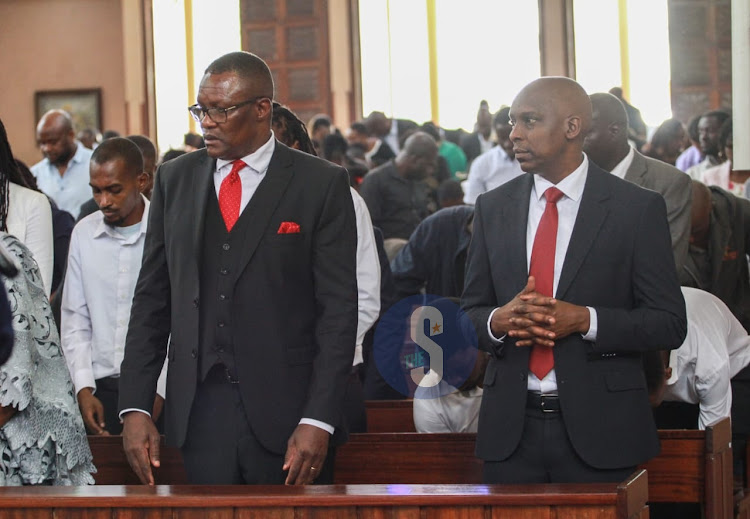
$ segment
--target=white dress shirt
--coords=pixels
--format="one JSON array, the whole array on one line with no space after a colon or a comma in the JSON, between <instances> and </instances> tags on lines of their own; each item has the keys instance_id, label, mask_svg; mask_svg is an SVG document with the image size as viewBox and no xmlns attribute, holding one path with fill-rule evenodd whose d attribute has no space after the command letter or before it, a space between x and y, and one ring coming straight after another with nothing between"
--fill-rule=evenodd
<instances>
[{"instance_id":1,"label":"white dress shirt","mask_svg":"<svg viewBox=\"0 0 750 519\"><path fill-rule=\"evenodd\" d=\"M471 165L468 177L462 184L465 193L464 204L475 204L479 195L498 187L524 173L516 159L511 159L500 146L496 146L475 159Z\"/></svg>"},{"instance_id":2,"label":"white dress shirt","mask_svg":"<svg viewBox=\"0 0 750 519\"><path fill-rule=\"evenodd\" d=\"M133 296L140 269L148 221L149 203L144 196L145 208L139 231L126 234L106 224L102 213L98 211L84 218L75 226L71 236L61 314L61 342L68 366L77 392L86 387L95 388L95 380L106 377L118 376L123 356ZM157 384L157 394L166 397L166 359Z\"/></svg>"},{"instance_id":3,"label":"white dress shirt","mask_svg":"<svg viewBox=\"0 0 750 519\"><path fill-rule=\"evenodd\" d=\"M526 244L527 258L527 272L530 265L531 256L535 237L538 226L546 207L545 191L551 187L556 187L565 195L557 202L558 218L558 224L556 241L553 285L553 294L556 293L566 254L575 223L587 177L589 162L587 156L583 153L583 159L579 167L557 184L553 184L539 175L534 173L534 183L530 195L529 213L527 224ZM528 390L546 393L552 393L557 391L556 375L554 368L540 381L529 369L528 376ZM583 336L584 340L595 342L597 334L597 316L594 308L588 307L590 317L590 326L588 332ZM490 325L495 309L490 315L488 322L489 337L500 343L504 337L498 338L492 334Z\"/></svg>"},{"instance_id":4,"label":"white dress shirt","mask_svg":"<svg viewBox=\"0 0 750 519\"><path fill-rule=\"evenodd\" d=\"M426 387L420 386L416 387L413 403L413 418L416 430L420 433L476 433L478 428L478 421L483 391L481 387L475 387L467 391L460 391L443 380L432 386L437 375L432 369L425 377Z\"/></svg>"},{"instance_id":5,"label":"white dress shirt","mask_svg":"<svg viewBox=\"0 0 750 519\"><path fill-rule=\"evenodd\" d=\"M238 172L240 177L242 189L241 197L240 210L239 215L243 212L266 173L275 149L275 138L272 131L270 137L267 142L260 147L253 153L240 159L247 165ZM230 174L232 167L232 161L217 159L216 164L216 169L213 176L216 195L218 199L222 182Z\"/></svg>"},{"instance_id":6,"label":"white dress shirt","mask_svg":"<svg viewBox=\"0 0 750 519\"><path fill-rule=\"evenodd\" d=\"M358 289L358 313L357 334L353 366L363 363L362 345L365 335L377 319L380 311L380 286L381 274L380 263L373 228L369 211L364 200L354 189L350 189L355 211L357 230L357 249L356 254L357 264L356 273Z\"/></svg>"},{"instance_id":7,"label":"white dress shirt","mask_svg":"<svg viewBox=\"0 0 750 519\"><path fill-rule=\"evenodd\" d=\"M92 191L89 184L90 180L89 168L92 151L86 148L80 143L76 142L77 150L69 162L64 175L60 176L58 168L46 158L29 168L36 179L40 190L54 200L60 210L67 211L77 220L81 205L92 198Z\"/></svg>"},{"instance_id":8,"label":"white dress shirt","mask_svg":"<svg viewBox=\"0 0 750 519\"><path fill-rule=\"evenodd\" d=\"M392 150L396 154L398 154L400 150L399 136L398 131L398 122L396 118L391 118L391 127L390 132L382 139Z\"/></svg>"},{"instance_id":9,"label":"white dress shirt","mask_svg":"<svg viewBox=\"0 0 750 519\"><path fill-rule=\"evenodd\" d=\"M38 265L44 287L45 293L49 298L52 283L54 263L54 238L51 207L50 202L44 194L18 185L11 182L9 186L8 214L6 223L9 234L13 235L28 247Z\"/></svg>"},{"instance_id":10,"label":"white dress shirt","mask_svg":"<svg viewBox=\"0 0 750 519\"><path fill-rule=\"evenodd\" d=\"M624 180L627 172L632 163L635 153L633 147L630 147L628 154L614 167L610 173Z\"/></svg>"},{"instance_id":11,"label":"white dress shirt","mask_svg":"<svg viewBox=\"0 0 750 519\"><path fill-rule=\"evenodd\" d=\"M744 328L722 301L712 294L695 288L681 287L686 304L688 327L686 339L679 348L671 351L669 363L673 373L667 383L664 400L699 404L698 428L702 430L709 424L721 418L730 416L732 400L730 379L750 363L750 338Z\"/></svg>"}]
</instances>

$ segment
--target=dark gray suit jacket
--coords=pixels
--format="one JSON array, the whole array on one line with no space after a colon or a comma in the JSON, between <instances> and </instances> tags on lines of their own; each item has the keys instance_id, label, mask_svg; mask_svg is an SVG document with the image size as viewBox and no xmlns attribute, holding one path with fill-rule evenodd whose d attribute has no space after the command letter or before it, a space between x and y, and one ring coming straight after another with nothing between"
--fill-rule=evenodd
<instances>
[{"instance_id":1,"label":"dark gray suit jacket","mask_svg":"<svg viewBox=\"0 0 750 519\"><path fill-rule=\"evenodd\" d=\"M690 234L692 195L692 185L690 177L673 166L658 160L644 156L635 149L635 154L632 162L625 175L625 180L632 182L639 186L661 193L666 203L667 215L677 271L681 271L687 259Z\"/></svg>"},{"instance_id":2,"label":"dark gray suit jacket","mask_svg":"<svg viewBox=\"0 0 750 519\"><path fill-rule=\"evenodd\" d=\"M686 335L686 313L671 251L663 197L613 176L591 163L555 297L574 304L594 307L599 321L596 343L586 341L577 333L557 341L554 350L555 368L563 419L574 449L588 465L601 469L622 468L639 464L657 454L659 447L641 362L642 351L678 348ZM474 232L469 251L463 305L476 326L480 344L492 357L486 371L477 442L477 455L486 460L501 461L512 455L523 433L530 348L517 348L513 338L506 337L503 343L495 344L488 335L487 324L491 310L508 302L525 287L527 276L526 232L533 177L529 173L479 197L475 209Z\"/></svg>"},{"instance_id":3,"label":"dark gray suit jacket","mask_svg":"<svg viewBox=\"0 0 750 519\"><path fill-rule=\"evenodd\" d=\"M357 326L356 223L346 170L330 163L286 147L278 141L267 172L245 210L252 219L244 238L239 270L233 272L232 333L240 390L248 421L260 443L273 452L284 453L287 440L302 417L340 426L343 394L352 363ZM213 179L215 161L202 149L163 164L158 171L151 204L143 263L135 292L120 379L120 409L151 409L157 377L166 354L170 333L165 425L169 445L183 445L198 378L199 306L212 303L210 294L199 294L200 255L208 196L216 196ZM278 234L282 222L298 223L300 234Z\"/></svg>"}]
</instances>

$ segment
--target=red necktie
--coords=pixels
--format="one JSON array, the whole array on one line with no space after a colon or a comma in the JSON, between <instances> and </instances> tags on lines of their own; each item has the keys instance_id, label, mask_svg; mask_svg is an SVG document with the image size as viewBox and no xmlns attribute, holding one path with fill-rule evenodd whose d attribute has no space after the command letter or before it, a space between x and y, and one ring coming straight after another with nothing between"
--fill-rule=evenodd
<instances>
[{"instance_id":1,"label":"red necktie","mask_svg":"<svg viewBox=\"0 0 750 519\"><path fill-rule=\"evenodd\" d=\"M247 165L241 160L236 160L232 162L232 168L230 173L221 183L218 200L221 213L228 231L230 232L239 217L241 203L242 187L241 179L238 172Z\"/></svg>"},{"instance_id":2,"label":"red necktie","mask_svg":"<svg viewBox=\"0 0 750 519\"><path fill-rule=\"evenodd\" d=\"M547 203L537 229L533 245L529 271L529 275L535 278L536 292L546 296L553 296L555 256L558 221L558 213L556 204L564 194L556 187L550 187L543 193ZM554 366L553 349L550 347L534 345L532 349L529 364L529 368L541 381Z\"/></svg>"}]
</instances>

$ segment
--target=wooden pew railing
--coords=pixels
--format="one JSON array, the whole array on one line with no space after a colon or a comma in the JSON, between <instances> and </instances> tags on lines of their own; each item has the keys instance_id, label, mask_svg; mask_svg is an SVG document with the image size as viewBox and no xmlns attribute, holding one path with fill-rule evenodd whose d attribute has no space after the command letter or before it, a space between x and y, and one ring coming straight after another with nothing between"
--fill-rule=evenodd
<instances>
[{"instance_id":1,"label":"wooden pew railing","mask_svg":"<svg viewBox=\"0 0 750 519\"><path fill-rule=\"evenodd\" d=\"M482 462L474 456L475 434L368 433L351 435L350 441L338 449L335 470L335 484L481 484ZM649 474L649 502L673 502L700 503L704 509L706 519L733 518L731 434L729 420L722 420L710 426L706 431L688 430L660 430L661 454L642 467L647 469ZM95 464L99 471L95 476L97 484L137 484L138 480L127 464L120 437L89 437ZM161 447L161 468L154 471L157 484L182 484L186 481L179 450Z\"/></svg>"},{"instance_id":2,"label":"wooden pew railing","mask_svg":"<svg viewBox=\"0 0 750 519\"><path fill-rule=\"evenodd\" d=\"M560 519L648 519L647 493L648 485L646 471L639 471L621 484L495 486L473 485L345 485L296 487L274 486L164 486L14 487L0 488L0 507L3 517L31 519L56 519L70 517L83 517L90 519L177 517L181 519L205 518L220 519L293 519L302 517L312 519L334 519L356 517L362 519L378 519L388 517L403 519L455 519L473 517L500 517L510 519L553 517Z\"/></svg>"},{"instance_id":3,"label":"wooden pew railing","mask_svg":"<svg viewBox=\"0 0 750 519\"><path fill-rule=\"evenodd\" d=\"M416 432L413 417L413 399L405 399L403 400L371 400L365 401L365 405L367 421L367 433L412 432Z\"/></svg>"}]
</instances>

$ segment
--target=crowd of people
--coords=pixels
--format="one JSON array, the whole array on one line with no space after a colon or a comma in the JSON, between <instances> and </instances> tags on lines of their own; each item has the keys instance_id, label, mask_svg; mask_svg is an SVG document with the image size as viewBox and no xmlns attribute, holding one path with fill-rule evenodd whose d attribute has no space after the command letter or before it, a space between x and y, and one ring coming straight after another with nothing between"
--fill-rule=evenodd
<instances>
[{"instance_id":1,"label":"crowd of people","mask_svg":"<svg viewBox=\"0 0 750 519\"><path fill-rule=\"evenodd\" d=\"M217 58L205 71L191 113L203 135L186 134L184 150L159 153L148 136L99 136L95 130L75 131L70 113L53 109L38 120L37 139L43 159L29 168L14 158L4 127L0 125L0 241L20 265L18 275L5 278L13 332L13 353L0 370L0 484L89 484L95 471L84 435L121 435L128 460L143 483L153 485L161 434L181 451L191 484L316 484L333 482L333 457L349 432L366 432L365 400L414 397L414 422L420 432L475 432L487 483L620 481L659 451L656 427L704 428L720 417L732 417L737 476L742 475L745 438L750 432L750 273L750 209L748 175L732 168L732 117L721 110L699 114L686 126L670 118L649 137L640 115L618 89L589 95L576 81L558 77L534 80L494 114L482 100L471 133L374 113L339 129L325 113L303 123L291 109L273 99L274 83L266 63L252 53L234 52ZM409 396L399 392L376 364L378 322L399 300L429 294L457 302L470 320L481 351L471 358L466 380L451 386L444 379ZM50 421L63 429L52 436Z\"/></svg>"}]
</instances>

